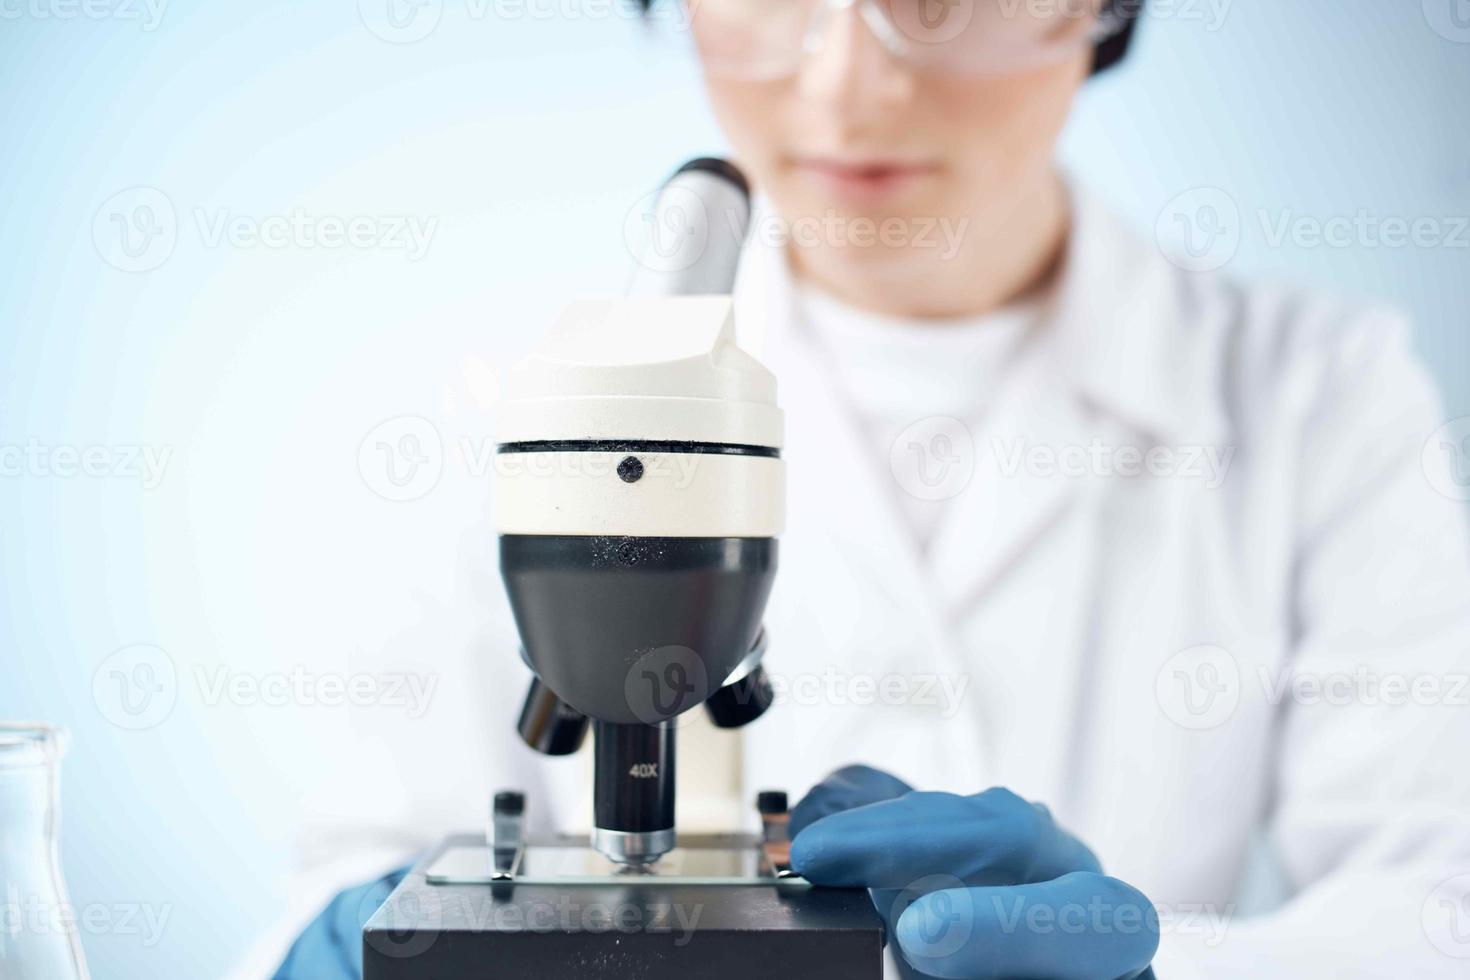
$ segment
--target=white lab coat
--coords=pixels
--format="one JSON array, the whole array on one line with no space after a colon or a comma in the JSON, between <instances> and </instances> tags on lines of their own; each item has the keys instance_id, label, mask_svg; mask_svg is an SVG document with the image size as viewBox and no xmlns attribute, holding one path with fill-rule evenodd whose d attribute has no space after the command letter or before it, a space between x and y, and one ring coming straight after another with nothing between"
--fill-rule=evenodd
<instances>
[{"instance_id":1,"label":"white lab coat","mask_svg":"<svg viewBox=\"0 0 1470 980\"><path fill-rule=\"evenodd\" d=\"M949 462L974 471L947 508L924 561L907 535L894 474L857 427L797 325L781 252L759 242L746 249L736 303L740 336L777 374L787 422L788 522L767 621L772 641L767 661L786 702L744 732L745 788L784 787L797 794L842 763L863 762L893 771L917 787L968 793L997 784L1044 803L1098 854L1107 871L1137 886L1164 911L1160 977L1462 977L1470 970L1469 917L1456 907L1470 873L1470 695L1454 678L1470 676L1470 569L1462 505L1433 489L1421 450L1443 417L1398 317L1178 269L1084 194L1078 194L1072 242L1045 322L995 395L983 425ZM563 824L586 791L581 766L537 759L516 745L507 724L524 677L498 594L490 636L444 661L448 690L425 719L373 739L373 760L327 788L314 869L293 888L296 912L243 975L261 975L314 907L338 887L479 816L489 787L518 782ZM1255 840L1267 841L1293 897L1278 911L1245 921L1231 912ZM1419 685L1421 705L1394 705L1397 677ZM1301 697L1281 693L1294 665L1308 677ZM1159 449L1149 466L1125 448Z\"/></svg>"}]
</instances>

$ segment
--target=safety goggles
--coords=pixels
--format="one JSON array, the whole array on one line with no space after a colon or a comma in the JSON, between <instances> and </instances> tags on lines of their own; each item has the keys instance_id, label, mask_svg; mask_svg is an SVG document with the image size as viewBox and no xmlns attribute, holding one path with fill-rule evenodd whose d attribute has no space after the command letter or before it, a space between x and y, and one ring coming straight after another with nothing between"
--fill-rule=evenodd
<instances>
[{"instance_id":1,"label":"safety goggles","mask_svg":"<svg viewBox=\"0 0 1470 980\"><path fill-rule=\"evenodd\" d=\"M1123 4L1104 0L682 0L704 68L712 75L751 80L772 80L795 75L806 57L820 52L846 18L858 20L891 56L918 71L959 75L1008 74L1063 61L1122 32L1128 26Z\"/></svg>"}]
</instances>

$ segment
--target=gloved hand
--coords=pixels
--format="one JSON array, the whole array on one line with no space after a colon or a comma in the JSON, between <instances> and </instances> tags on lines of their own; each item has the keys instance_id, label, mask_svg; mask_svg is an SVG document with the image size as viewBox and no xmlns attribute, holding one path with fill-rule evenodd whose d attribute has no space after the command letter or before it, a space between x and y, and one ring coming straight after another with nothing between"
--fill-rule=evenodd
<instances>
[{"instance_id":1,"label":"gloved hand","mask_svg":"<svg viewBox=\"0 0 1470 980\"><path fill-rule=\"evenodd\" d=\"M911 787L899 778L880 770L864 765L851 765L836 770L815 787L792 809L789 820L789 833L794 839L809 825L826 816L853 808L902 796L913 791Z\"/></svg>"},{"instance_id":2,"label":"gloved hand","mask_svg":"<svg viewBox=\"0 0 1470 980\"><path fill-rule=\"evenodd\" d=\"M273 980L361 980L363 968L362 929L408 872L409 867L402 867L375 880L341 891L297 938L282 964L278 967Z\"/></svg>"},{"instance_id":3,"label":"gloved hand","mask_svg":"<svg viewBox=\"0 0 1470 980\"><path fill-rule=\"evenodd\" d=\"M1031 980L1112 980L1153 977L1149 965L1158 945L1157 911L1139 891L1102 873L1097 859L1086 846L1056 825L1047 809L1000 788L969 796L927 792L901 793L902 781L866 767L847 767L814 788L792 812L792 867L813 884L869 888L876 907L889 924L889 934L910 966L926 975L964 980L1024 978Z\"/></svg>"}]
</instances>

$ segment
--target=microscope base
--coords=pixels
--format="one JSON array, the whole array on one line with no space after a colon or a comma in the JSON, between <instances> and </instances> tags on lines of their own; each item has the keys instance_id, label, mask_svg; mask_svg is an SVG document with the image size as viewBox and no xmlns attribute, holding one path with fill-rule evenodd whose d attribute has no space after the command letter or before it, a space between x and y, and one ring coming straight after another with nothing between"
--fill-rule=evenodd
<instances>
[{"instance_id":1,"label":"microscope base","mask_svg":"<svg viewBox=\"0 0 1470 980\"><path fill-rule=\"evenodd\" d=\"M767 976L852 980L882 980L884 929L865 890L816 888L798 880L735 881L720 883L671 875L610 875L604 880L475 882L457 881L439 870L446 852L485 848L481 837L455 836L411 872L364 928L364 980L498 980L515 977L542 980L688 980L743 980ZM698 838L680 844L691 851L701 846ZM725 847L732 838L709 839Z\"/></svg>"}]
</instances>

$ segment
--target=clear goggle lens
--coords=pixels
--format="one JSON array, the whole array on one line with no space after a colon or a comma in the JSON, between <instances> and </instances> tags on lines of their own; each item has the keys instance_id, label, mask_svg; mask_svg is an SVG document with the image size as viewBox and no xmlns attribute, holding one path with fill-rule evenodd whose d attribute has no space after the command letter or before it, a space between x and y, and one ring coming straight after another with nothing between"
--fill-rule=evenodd
<instances>
[{"instance_id":1,"label":"clear goggle lens","mask_svg":"<svg viewBox=\"0 0 1470 980\"><path fill-rule=\"evenodd\" d=\"M703 64L710 74L739 78L770 79L795 74L805 56L821 49L838 17L856 15L891 55L920 70L952 74L1004 74L1062 61L1120 31L1125 21L1102 0L681 0Z\"/></svg>"}]
</instances>

